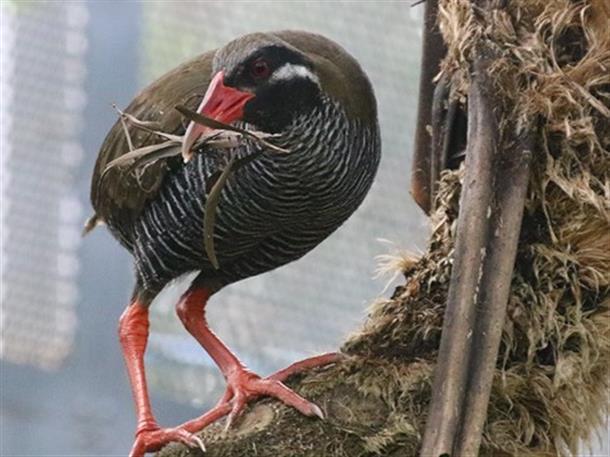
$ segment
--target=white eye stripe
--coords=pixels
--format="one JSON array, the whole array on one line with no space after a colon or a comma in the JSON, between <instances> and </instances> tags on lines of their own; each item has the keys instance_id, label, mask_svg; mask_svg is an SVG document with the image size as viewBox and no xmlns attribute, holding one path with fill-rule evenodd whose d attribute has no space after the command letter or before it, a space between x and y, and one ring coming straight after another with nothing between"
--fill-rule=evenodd
<instances>
[{"instance_id":1,"label":"white eye stripe","mask_svg":"<svg viewBox=\"0 0 610 457\"><path fill-rule=\"evenodd\" d=\"M284 80L289 80L295 78L305 78L310 80L319 85L319 78L308 68L302 65L294 64L290 63L286 63L275 71L272 75L270 79L271 83L272 82Z\"/></svg>"}]
</instances>

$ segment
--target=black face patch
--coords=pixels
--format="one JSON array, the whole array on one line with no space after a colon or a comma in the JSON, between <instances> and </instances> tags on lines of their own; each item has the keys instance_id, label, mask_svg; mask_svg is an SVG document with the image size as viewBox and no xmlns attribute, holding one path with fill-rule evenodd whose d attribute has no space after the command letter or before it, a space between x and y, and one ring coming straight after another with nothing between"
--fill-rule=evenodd
<instances>
[{"instance_id":1,"label":"black face patch","mask_svg":"<svg viewBox=\"0 0 610 457\"><path fill-rule=\"evenodd\" d=\"M284 130L296 117L310 112L322 103L320 89L317 83L307 76L296 73L291 78L274 78L274 73L288 64L299 67L304 67L313 73L313 67L306 57L298 52L288 48L277 45L272 45L257 50L225 77L225 84L239 89L253 92L256 96L245 105L243 120L256 126L263 131L271 133L278 133ZM261 65L268 66L268 72L261 72Z\"/></svg>"},{"instance_id":2,"label":"black face patch","mask_svg":"<svg viewBox=\"0 0 610 457\"><path fill-rule=\"evenodd\" d=\"M241 63L229 74L225 75L225 85L240 88L255 88L266 81L255 78L252 72L253 67L257 61L264 60L269 66L270 74L287 63L296 65L300 65L310 69L313 67L305 56L291 49L277 45L270 45L262 48L251 54L245 61Z\"/></svg>"}]
</instances>

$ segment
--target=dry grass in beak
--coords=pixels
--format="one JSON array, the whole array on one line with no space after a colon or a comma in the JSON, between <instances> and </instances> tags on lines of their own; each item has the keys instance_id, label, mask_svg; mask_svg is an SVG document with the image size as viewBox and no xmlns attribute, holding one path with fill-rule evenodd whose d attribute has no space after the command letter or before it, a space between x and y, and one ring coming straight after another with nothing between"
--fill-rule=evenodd
<instances>
[{"instance_id":1,"label":"dry grass in beak","mask_svg":"<svg viewBox=\"0 0 610 457\"><path fill-rule=\"evenodd\" d=\"M221 122L195 112L181 105L177 105L175 109L192 122L209 127L213 129L238 133L253 140L262 146L276 152L287 153L290 151L266 141L266 138L273 138L274 135L261 132L248 130Z\"/></svg>"},{"instance_id":2,"label":"dry grass in beak","mask_svg":"<svg viewBox=\"0 0 610 457\"><path fill-rule=\"evenodd\" d=\"M235 171L266 152L285 153L290 152L265 140L275 136L264 132L252 131L229 125L201 115L180 105L175 108L189 120L215 129L211 133L200 138L193 147L193 150L205 153L204 146L227 151L227 153L240 145L245 137L260 145L260 149L246 157L238 158L233 155L224 169L212 176L206 188L207 197L205 202L204 223L204 248L209 260L216 269L220 268L215 249L214 240L214 231L217 209L222 191L227 181ZM159 161L180 156L184 136L167 133L160 130L158 123L142 121L114 106L119 115L123 129L130 151L107 164L103 171L99 180L100 184L111 170L118 169L123 173L128 174L134 173L141 187L140 178L147 167ZM153 134L166 140L160 143L149 145L134 149L128 125ZM83 234L87 234L100 222L95 215L87 221Z\"/></svg>"}]
</instances>

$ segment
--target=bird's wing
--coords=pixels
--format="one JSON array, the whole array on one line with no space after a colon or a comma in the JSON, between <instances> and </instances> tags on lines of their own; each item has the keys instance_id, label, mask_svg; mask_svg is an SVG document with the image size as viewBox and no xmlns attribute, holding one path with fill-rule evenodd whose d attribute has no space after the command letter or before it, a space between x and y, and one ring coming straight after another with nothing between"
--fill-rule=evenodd
<instances>
[{"instance_id":1,"label":"bird's wing","mask_svg":"<svg viewBox=\"0 0 610 457\"><path fill-rule=\"evenodd\" d=\"M145 168L137 179L134 173L125 173L115 169L103 174L107 164L130 151L129 144L122 124L119 119L109 132L100 149L91 182L91 201L98 220L106 220L110 218L117 223L129 223L136 218L149 200L155 197L169 167L168 160L161 160ZM213 58L215 51L210 51L187 62L167 73L143 90L124 111L141 121L154 122L158 124L154 129L173 134L183 134L185 129L182 116L173 108L180 104L195 110L202 98L210 82ZM134 149L162 142L164 138L131 126L126 122Z\"/></svg>"}]
</instances>

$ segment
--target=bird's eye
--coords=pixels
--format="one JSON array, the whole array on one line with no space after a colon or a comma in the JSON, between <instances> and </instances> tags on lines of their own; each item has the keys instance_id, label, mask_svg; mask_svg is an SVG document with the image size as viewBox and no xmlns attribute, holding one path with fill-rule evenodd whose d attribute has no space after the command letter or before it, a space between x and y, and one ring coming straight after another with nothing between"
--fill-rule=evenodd
<instances>
[{"instance_id":1,"label":"bird's eye","mask_svg":"<svg viewBox=\"0 0 610 457\"><path fill-rule=\"evenodd\" d=\"M261 58L254 61L250 66L250 73L254 79L262 79L267 78L270 74L270 69L269 65L267 61Z\"/></svg>"}]
</instances>

